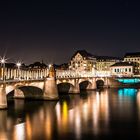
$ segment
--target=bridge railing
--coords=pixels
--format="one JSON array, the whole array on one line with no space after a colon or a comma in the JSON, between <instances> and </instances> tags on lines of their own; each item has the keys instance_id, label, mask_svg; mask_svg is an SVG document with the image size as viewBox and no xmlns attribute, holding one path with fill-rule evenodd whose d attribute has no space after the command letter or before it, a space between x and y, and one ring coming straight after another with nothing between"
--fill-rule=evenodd
<instances>
[{"instance_id":1,"label":"bridge railing","mask_svg":"<svg viewBox=\"0 0 140 140\"><path fill-rule=\"evenodd\" d=\"M57 70L56 73L56 78L71 78L84 77L93 77L96 75L91 71L81 71L67 70Z\"/></svg>"},{"instance_id":2,"label":"bridge railing","mask_svg":"<svg viewBox=\"0 0 140 140\"><path fill-rule=\"evenodd\" d=\"M88 77L110 77L110 72L106 71L95 71L97 72L93 71L81 71L67 70L57 70L56 73L56 78L73 78Z\"/></svg>"}]
</instances>

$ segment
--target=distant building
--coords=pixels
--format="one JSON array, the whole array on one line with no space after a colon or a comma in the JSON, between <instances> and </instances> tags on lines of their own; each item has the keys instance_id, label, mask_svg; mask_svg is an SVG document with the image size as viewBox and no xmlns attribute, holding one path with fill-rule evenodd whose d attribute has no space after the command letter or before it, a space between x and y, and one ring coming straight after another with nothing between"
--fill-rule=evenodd
<instances>
[{"instance_id":1,"label":"distant building","mask_svg":"<svg viewBox=\"0 0 140 140\"><path fill-rule=\"evenodd\" d=\"M124 61L131 62L136 62L140 63L140 52L136 52L132 53L126 53L124 57Z\"/></svg>"},{"instance_id":2,"label":"distant building","mask_svg":"<svg viewBox=\"0 0 140 140\"><path fill-rule=\"evenodd\" d=\"M37 78L35 79L40 78L47 77L48 75L48 66L42 62L43 63L39 62L36 62L32 64L31 63L28 67L29 75L29 77Z\"/></svg>"},{"instance_id":3,"label":"distant building","mask_svg":"<svg viewBox=\"0 0 140 140\"><path fill-rule=\"evenodd\" d=\"M83 71L83 70L90 71L94 68L95 68L96 62L96 57L90 53L89 53L85 50L78 50L72 57L69 64L69 68L70 70L74 70Z\"/></svg>"},{"instance_id":4,"label":"distant building","mask_svg":"<svg viewBox=\"0 0 140 140\"><path fill-rule=\"evenodd\" d=\"M134 52L132 53L126 53L124 57L124 62L133 62L136 63L134 62L139 63L139 67L138 70L140 74L140 52Z\"/></svg>"},{"instance_id":5,"label":"distant building","mask_svg":"<svg viewBox=\"0 0 140 140\"><path fill-rule=\"evenodd\" d=\"M96 67L97 71L110 71L110 66L116 63L116 62L120 62L120 58L107 56L97 56L96 59L97 59L96 63Z\"/></svg>"},{"instance_id":6,"label":"distant building","mask_svg":"<svg viewBox=\"0 0 140 140\"><path fill-rule=\"evenodd\" d=\"M139 64L138 63L128 62L119 62L117 63L116 63L112 65L110 71L111 69L111 75L114 76L129 76L127 77L132 76L135 74L138 74L138 70Z\"/></svg>"}]
</instances>

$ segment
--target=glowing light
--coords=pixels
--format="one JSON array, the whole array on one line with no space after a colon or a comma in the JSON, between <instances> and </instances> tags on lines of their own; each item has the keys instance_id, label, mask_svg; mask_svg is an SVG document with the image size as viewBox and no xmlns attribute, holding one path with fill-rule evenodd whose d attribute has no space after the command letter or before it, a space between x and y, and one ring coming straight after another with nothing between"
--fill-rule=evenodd
<instances>
[{"instance_id":1,"label":"glowing light","mask_svg":"<svg viewBox=\"0 0 140 140\"><path fill-rule=\"evenodd\" d=\"M2 64L6 63L7 58L6 60L5 57L1 57L0 61Z\"/></svg>"},{"instance_id":2,"label":"glowing light","mask_svg":"<svg viewBox=\"0 0 140 140\"><path fill-rule=\"evenodd\" d=\"M21 62L17 62L16 64L18 68L21 66Z\"/></svg>"},{"instance_id":3,"label":"glowing light","mask_svg":"<svg viewBox=\"0 0 140 140\"><path fill-rule=\"evenodd\" d=\"M53 64L49 64L49 69L52 65Z\"/></svg>"},{"instance_id":4,"label":"glowing light","mask_svg":"<svg viewBox=\"0 0 140 140\"><path fill-rule=\"evenodd\" d=\"M118 92L119 96L129 96L134 97L138 91L137 89L131 88L125 88L123 89L119 89Z\"/></svg>"},{"instance_id":5,"label":"glowing light","mask_svg":"<svg viewBox=\"0 0 140 140\"><path fill-rule=\"evenodd\" d=\"M80 136L81 132L81 123L80 114L79 110L76 110L75 115L75 125L76 137L77 139L81 139L81 134Z\"/></svg>"},{"instance_id":6,"label":"glowing light","mask_svg":"<svg viewBox=\"0 0 140 140\"><path fill-rule=\"evenodd\" d=\"M118 81L122 83L129 84L139 83L140 81L140 79L138 78L127 79L123 78L124 79L117 79Z\"/></svg>"},{"instance_id":7,"label":"glowing light","mask_svg":"<svg viewBox=\"0 0 140 140\"><path fill-rule=\"evenodd\" d=\"M5 59L3 59L2 58L1 63L5 63Z\"/></svg>"},{"instance_id":8,"label":"glowing light","mask_svg":"<svg viewBox=\"0 0 140 140\"><path fill-rule=\"evenodd\" d=\"M25 124L23 123L21 124L19 124L15 126L14 130L15 134L14 132L14 139L16 140L20 140L18 139L23 140L25 139Z\"/></svg>"},{"instance_id":9,"label":"glowing light","mask_svg":"<svg viewBox=\"0 0 140 140\"><path fill-rule=\"evenodd\" d=\"M29 116L27 114L26 119L26 128L27 138L30 140L31 140L32 136L32 131L31 122Z\"/></svg>"},{"instance_id":10,"label":"glowing light","mask_svg":"<svg viewBox=\"0 0 140 140\"><path fill-rule=\"evenodd\" d=\"M61 120L61 111L60 104L58 102L56 105L56 109L57 119L59 123Z\"/></svg>"},{"instance_id":11,"label":"glowing light","mask_svg":"<svg viewBox=\"0 0 140 140\"><path fill-rule=\"evenodd\" d=\"M63 83L66 83L68 81L64 80L63 79Z\"/></svg>"},{"instance_id":12,"label":"glowing light","mask_svg":"<svg viewBox=\"0 0 140 140\"><path fill-rule=\"evenodd\" d=\"M64 101L62 107L62 125L64 133L67 131L67 128L68 124L67 126L68 120L68 106L66 101Z\"/></svg>"},{"instance_id":13,"label":"glowing light","mask_svg":"<svg viewBox=\"0 0 140 140\"><path fill-rule=\"evenodd\" d=\"M62 108L63 106L62 110L63 112L63 116L66 120L67 119L68 111L68 107L66 102L64 102Z\"/></svg>"}]
</instances>

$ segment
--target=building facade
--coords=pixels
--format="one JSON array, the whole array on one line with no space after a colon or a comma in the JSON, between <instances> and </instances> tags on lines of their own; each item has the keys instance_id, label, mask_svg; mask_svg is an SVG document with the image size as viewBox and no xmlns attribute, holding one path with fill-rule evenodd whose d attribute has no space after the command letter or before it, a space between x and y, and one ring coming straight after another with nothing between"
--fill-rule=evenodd
<instances>
[{"instance_id":1,"label":"building facade","mask_svg":"<svg viewBox=\"0 0 140 140\"><path fill-rule=\"evenodd\" d=\"M126 53L124 57L124 62L128 62L139 63L138 71L140 75L140 52L135 52L133 53Z\"/></svg>"},{"instance_id":2,"label":"building facade","mask_svg":"<svg viewBox=\"0 0 140 140\"><path fill-rule=\"evenodd\" d=\"M113 57L107 56L97 56L96 67L97 71L110 71L110 66L118 62L120 62L120 58Z\"/></svg>"},{"instance_id":3,"label":"building facade","mask_svg":"<svg viewBox=\"0 0 140 140\"><path fill-rule=\"evenodd\" d=\"M72 70L78 70L79 72L82 71L93 71L91 70L95 69L96 63L96 57L93 55L84 50L78 50L72 57L69 64L69 69Z\"/></svg>"},{"instance_id":4,"label":"building facade","mask_svg":"<svg viewBox=\"0 0 140 140\"><path fill-rule=\"evenodd\" d=\"M111 76L120 76L118 77L124 76L129 77L134 75L138 73L138 67L139 67L138 63L128 62L120 62L113 64L110 68Z\"/></svg>"}]
</instances>

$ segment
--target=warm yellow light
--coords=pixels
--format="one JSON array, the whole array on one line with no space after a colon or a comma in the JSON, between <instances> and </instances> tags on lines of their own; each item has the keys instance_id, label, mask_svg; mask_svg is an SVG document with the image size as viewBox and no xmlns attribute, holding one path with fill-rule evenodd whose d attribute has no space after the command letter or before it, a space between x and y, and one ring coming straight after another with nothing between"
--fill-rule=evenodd
<instances>
[{"instance_id":1,"label":"warm yellow light","mask_svg":"<svg viewBox=\"0 0 140 140\"><path fill-rule=\"evenodd\" d=\"M6 60L3 56L3 59L2 57L0 61L3 65L6 61Z\"/></svg>"},{"instance_id":2,"label":"warm yellow light","mask_svg":"<svg viewBox=\"0 0 140 140\"><path fill-rule=\"evenodd\" d=\"M53 64L49 64L49 69L52 65Z\"/></svg>"},{"instance_id":3,"label":"warm yellow light","mask_svg":"<svg viewBox=\"0 0 140 140\"><path fill-rule=\"evenodd\" d=\"M21 66L21 62L17 62L16 64L18 68Z\"/></svg>"}]
</instances>

